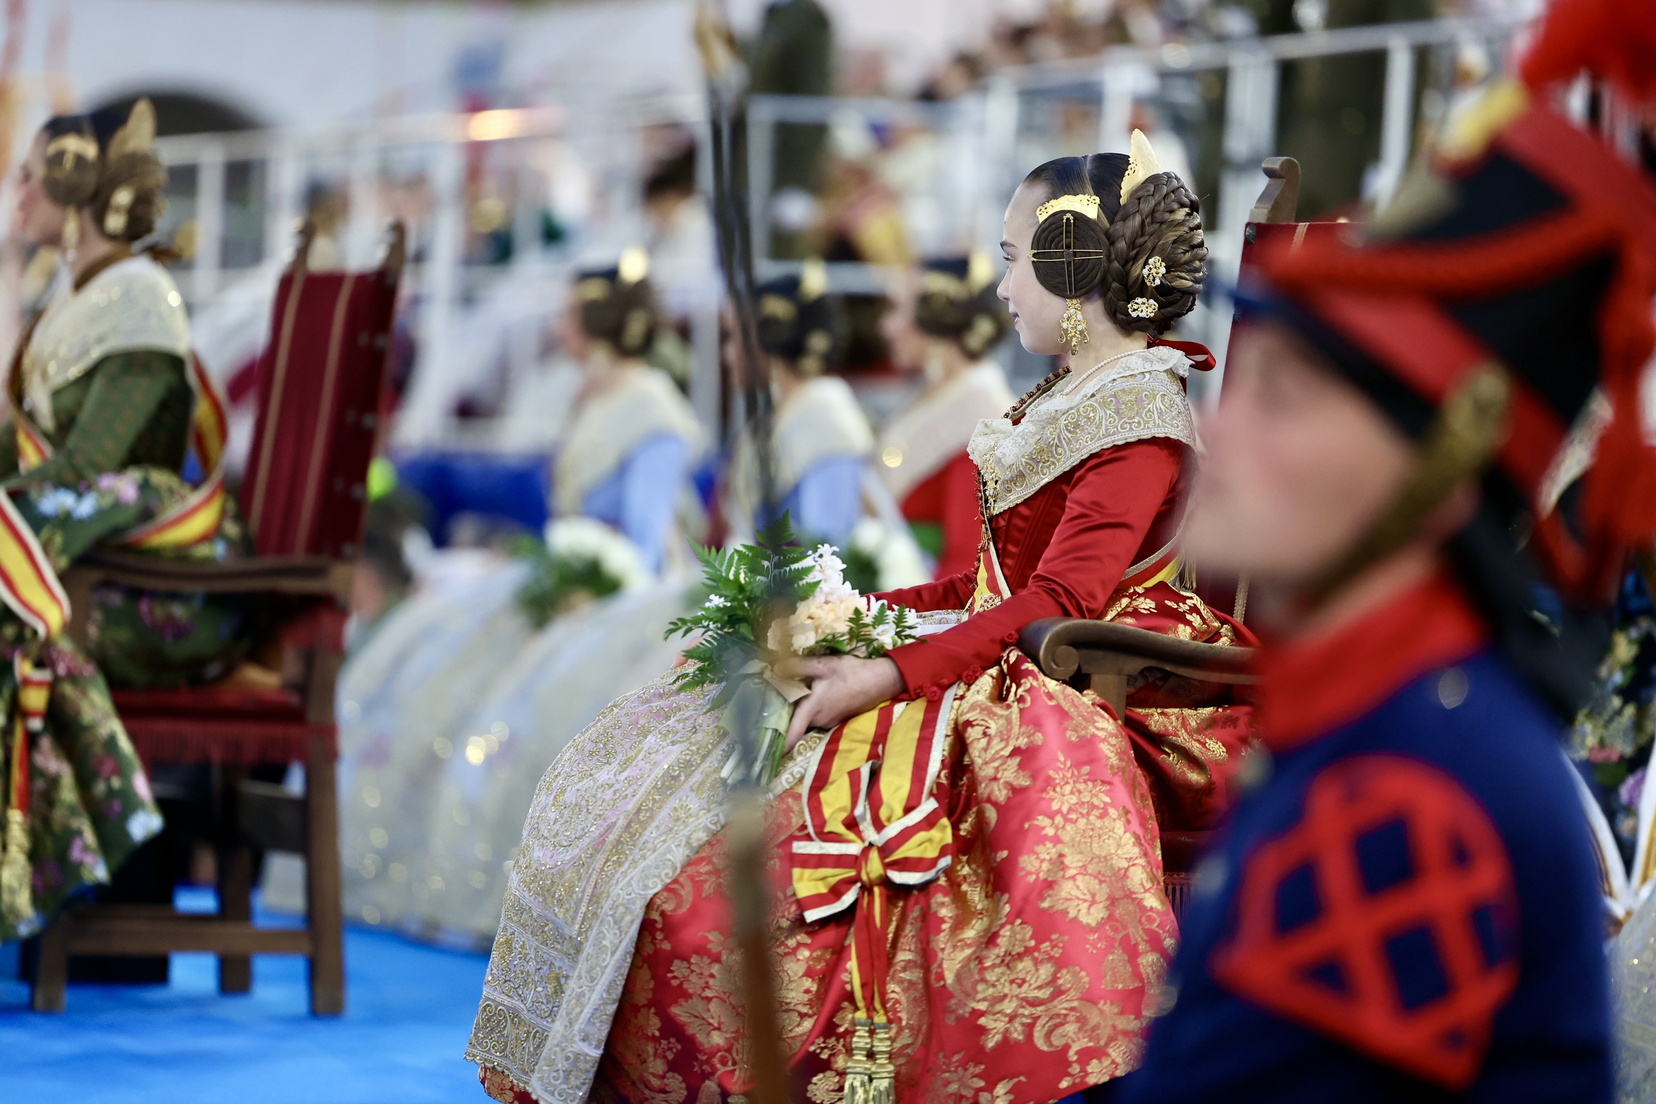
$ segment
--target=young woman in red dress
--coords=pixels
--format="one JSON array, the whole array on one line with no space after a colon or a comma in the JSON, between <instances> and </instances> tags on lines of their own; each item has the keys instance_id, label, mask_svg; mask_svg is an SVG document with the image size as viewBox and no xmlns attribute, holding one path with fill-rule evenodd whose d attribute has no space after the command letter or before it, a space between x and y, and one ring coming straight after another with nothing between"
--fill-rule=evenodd
<instances>
[{"instance_id":1,"label":"young woman in red dress","mask_svg":"<svg viewBox=\"0 0 1656 1104\"><path fill-rule=\"evenodd\" d=\"M793 1076L815 1101L873 1091L905 1102L979 1100L1045 1104L1134 1068L1148 1019L1159 1011L1177 927L1162 885L1160 825L1202 822L1218 809L1246 732L1245 708L1139 709L1140 697L1121 719L1096 699L1045 677L1016 648L1019 630L1039 617L1064 616L1120 620L1189 639L1239 644L1246 632L1176 585L1179 533L1195 438L1183 380L1191 359L1154 339L1195 304L1206 262L1197 200L1135 133L1133 153L1060 159L1035 169L1013 196L1005 216L1006 273L998 290L1027 349L1058 357L1060 368L1003 416L983 422L968 449L980 475L982 539L975 569L884 597L921 610L938 631L879 660L839 657L801 661L813 690L799 702L769 815L778 893L773 931L780 1027ZM724 767L731 749L704 692L684 693L663 679L613 704L555 763L541 783L519 848L470 1049L490 1093L506 1101L728 1101L750 1090L724 871Z\"/></svg>"}]
</instances>

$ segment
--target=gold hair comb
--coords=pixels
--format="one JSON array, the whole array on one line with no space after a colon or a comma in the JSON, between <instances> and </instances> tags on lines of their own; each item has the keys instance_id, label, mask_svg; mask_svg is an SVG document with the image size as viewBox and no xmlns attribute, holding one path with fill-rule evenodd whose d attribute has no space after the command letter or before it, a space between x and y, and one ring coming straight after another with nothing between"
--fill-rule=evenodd
<instances>
[{"instance_id":1,"label":"gold hair comb","mask_svg":"<svg viewBox=\"0 0 1656 1104\"><path fill-rule=\"evenodd\" d=\"M1035 222L1047 222L1048 215L1054 215L1063 210L1071 210L1079 215L1085 215L1092 220L1098 220L1098 197L1094 195L1059 195L1054 199L1050 199L1035 210Z\"/></svg>"},{"instance_id":2,"label":"gold hair comb","mask_svg":"<svg viewBox=\"0 0 1656 1104\"><path fill-rule=\"evenodd\" d=\"M1037 206L1037 222L1043 222L1052 214L1067 210L1086 215L1096 221L1099 217L1100 209L1100 198L1093 194L1073 194L1053 198Z\"/></svg>"},{"instance_id":3,"label":"gold hair comb","mask_svg":"<svg viewBox=\"0 0 1656 1104\"><path fill-rule=\"evenodd\" d=\"M62 154L65 162L64 166L66 170L73 170L77 160L97 161L99 151L97 143L94 139L81 133L68 132L51 139L46 148L48 158Z\"/></svg>"}]
</instances>

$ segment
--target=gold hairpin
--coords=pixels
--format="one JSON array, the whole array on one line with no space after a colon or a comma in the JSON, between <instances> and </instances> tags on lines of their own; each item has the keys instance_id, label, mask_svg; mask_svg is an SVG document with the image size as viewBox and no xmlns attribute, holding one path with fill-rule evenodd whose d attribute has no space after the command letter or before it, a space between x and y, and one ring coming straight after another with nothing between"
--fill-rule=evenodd
<instances>
[{"instance_id":1,"label":"gold hairpin","mask_svg":"<svg viewBox=\"0 0 1656 1104\"><path fill-rule=\"evenodd\" d=\"M802 263L797 295L801 302L808 302L821 297L828 292L828 273L825 262L819 257L809 257Z\"/></svg>"},{"instance_id":2,"label":"gold hairpin","mask_svg":"<svg viewBox=\"0 0 1656 1104\"><path fill-rule=\"evenodd\" d=\"M798 306L786 296L774 294L766 294L760 297L759 312L761 317L774 318L784 323L791 323L798 317Z\"/></svg>"},{"instance_id":3,"label":"gold hairpin","mask_svg":"<svg viewBox=\"0 0 1656 1104\"><path fill-rule=\"evenodd\" d=\"M1130 141L1129 164L1124 174L1120 192L1120 201L1124 204L1138 187L1152 176L1160 174L1163 170L1148 140L1141 130L1135 128L1132 132Z\"/></svg>"},{"instance_id":4,"label":"gold hairpin","mask_svg":"<svg viewBox=\"0 0 1656 1104\"><path fill-rule=\"evenodd\" d=\"M1086 215L1096 221L1099 217L1100 209L1100 198L1093 194L1073 194L1053 198L1037 206L1037 221L1043 222L1054 213L1067 210Z\"/></svg>"}]
</instances>

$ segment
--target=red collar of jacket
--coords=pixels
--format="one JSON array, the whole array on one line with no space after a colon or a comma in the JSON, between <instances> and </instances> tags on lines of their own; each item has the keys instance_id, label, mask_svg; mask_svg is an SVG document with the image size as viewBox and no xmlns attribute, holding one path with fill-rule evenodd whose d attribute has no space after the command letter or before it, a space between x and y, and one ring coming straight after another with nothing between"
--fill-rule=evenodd
<instances>
[{"instance_id":1,"label":"red collar of jacket","mask_svg":"<svg viewBox=\"0 0 1656 1104\"><path fill-rule=\"evenodd\" d=\"M1287 750L1346 724L1374 708L1404 686L1431 669L1464 659L1485 643L1486 629L1458 587L1439 573L1347 625L1303 639L1292 639L1265 649L1260 662L1261 685L1258 696L1261 740L1272 751Z\"/></svg>"}]
</instances>

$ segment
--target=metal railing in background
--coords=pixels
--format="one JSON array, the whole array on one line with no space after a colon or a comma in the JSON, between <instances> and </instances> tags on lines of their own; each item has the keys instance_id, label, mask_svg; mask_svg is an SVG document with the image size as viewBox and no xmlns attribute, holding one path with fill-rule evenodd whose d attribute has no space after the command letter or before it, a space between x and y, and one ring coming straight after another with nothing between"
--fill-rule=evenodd
<instances>
[{"instance_id":1,"label":"metal railing in background","mask_svg":"<svg viewBox=\"0 0 1656 1104\"><path fill-rule=\"evenodd\" d=\"M341 263L370 265L385 219L400 216L410 227L409 304L417 356L397 435L408 448L513 442L500 431L500 395L539 366L573 266L642 243L654 233L642 207L641 182L663 132L689 133L706 149L701 96L382 120L340 129L173 137L161 144L174 178L171 223L194 222L198 250L180 276L199 327L210 367L227 373L262 342L266 304L312 183L324 180L348 193L351 211L333 241ZM1219 43L1112 49L1098 58L1003 70L970 95L945 103L876 99L753 97L749 109L748 166L758 271L762 279L799 262L778 255L774 154L779 126L822 126L827 156L853 162L892 183L908 255L996 248L1005 201L1025 170L1056 155L1126 148L1130 124L1145 104L1161 117L1160 134L1179 136L1203 194L1215 289L1234 282L1246 214L1263 184L1258 162L1278 152L1279 101L1285 65L1368 53L1385 57L1377 158L1368 177L1375 197L1395 187L1424 129L1439 124L1456 93L1456 59L1469 47L1483 51L1496 71L1519 24L1511 20L1464 19L1385 25ZM709 234L706 254L657 262L674 313L687 319L694 352L691 399L710 426L720 423L718 292ZM1222 355L1229 329L1229 304L1216 290L1180 328ZM889 286L891 267L851 258L828 266L834 289L876 294ZM1011 346L1005 353L1017 379L1039 374L1045 367ZM467 396L493 417L461 417L455 412ZM1216 372L1196 385L1216 394Z\"/></svg>"},{"instance_id":2,"label":"metal railing in background","mask_svg":"<svg viewBox=\"0 0 1656 1104\"><path fill-rule=\"evenodd\" d=\"M1005 200L1028 170L1052 157L1126 148L1134 117L1147 105L1162 122L1152 141L1172 135L1187 157L1204 205L1214 290L1180 327L1185 335L1208 344L1220 358L1221 370L1196 379L1197 397L1216 397L1230 322L1229 303L1221 290L1235 284L1245 220L1264 183L1259 166L1264 158L1285 152L1278 140L1279 96L1285 67L1299 61L1369 55L1385 58L1377 158L1368 171L1367 200L1382 203L1397 185L1425 131L1439 126L1457 94L1456 71L1463 51L1479 51L1495 75L1521 22L1515 19L1465 18L1367 26L1293 35L1197 44L1173 43L1156 50L1118 46L1095 58L1000 70L976 95L944 105L861 100L757 98L751 115L750 164L757 243L768 243L770 131L782 124L844 125L854 116L872 130L924 119L951 136L947 169L958 177L940 182L937 194L957 197L962 205L919 252L996 250ZM886 277L866 266L839 264L829 267L836 289L875 290ZM1045 361L1009 347L1005 352L1016 382L1045 374ZM790 266L761 247L761 270ZM1218 120L1217 143L1203 132Z\"/></svg>"},{"instance_id":3,"label":"metal railing in background","mask_svg":"<svg viewBox=\"0 0 1656 1104\"><path fill-rule=\"evenodd\" d=\"M171 179L163 237L188 224L194 252L175 272L189 300L204 358L214 372L227 375L259 351L277 274L291 252L294 228L319 192L343 195L347 212L338 226L325 228L313 263L364 268L376 262L386 220L399 217L410 228L406 302L417 357L398 423L398 440L411 447L495 444L495 418L456 418L462 400L489 411L513 381L537 370L567 292L568 275L576 265L609 261L651 234L640 194L650 136L675 128L699 138L704 123L700 97L622 101L580 111L557 107L387 119L355 127L179 136L159 142ZM714 366L690 380L692 399L710 423L718 421L717 302L710 296L711 252L699 259L663 259L652 274L689 324L697 360Z\"/></svg>"}]
</instances>

